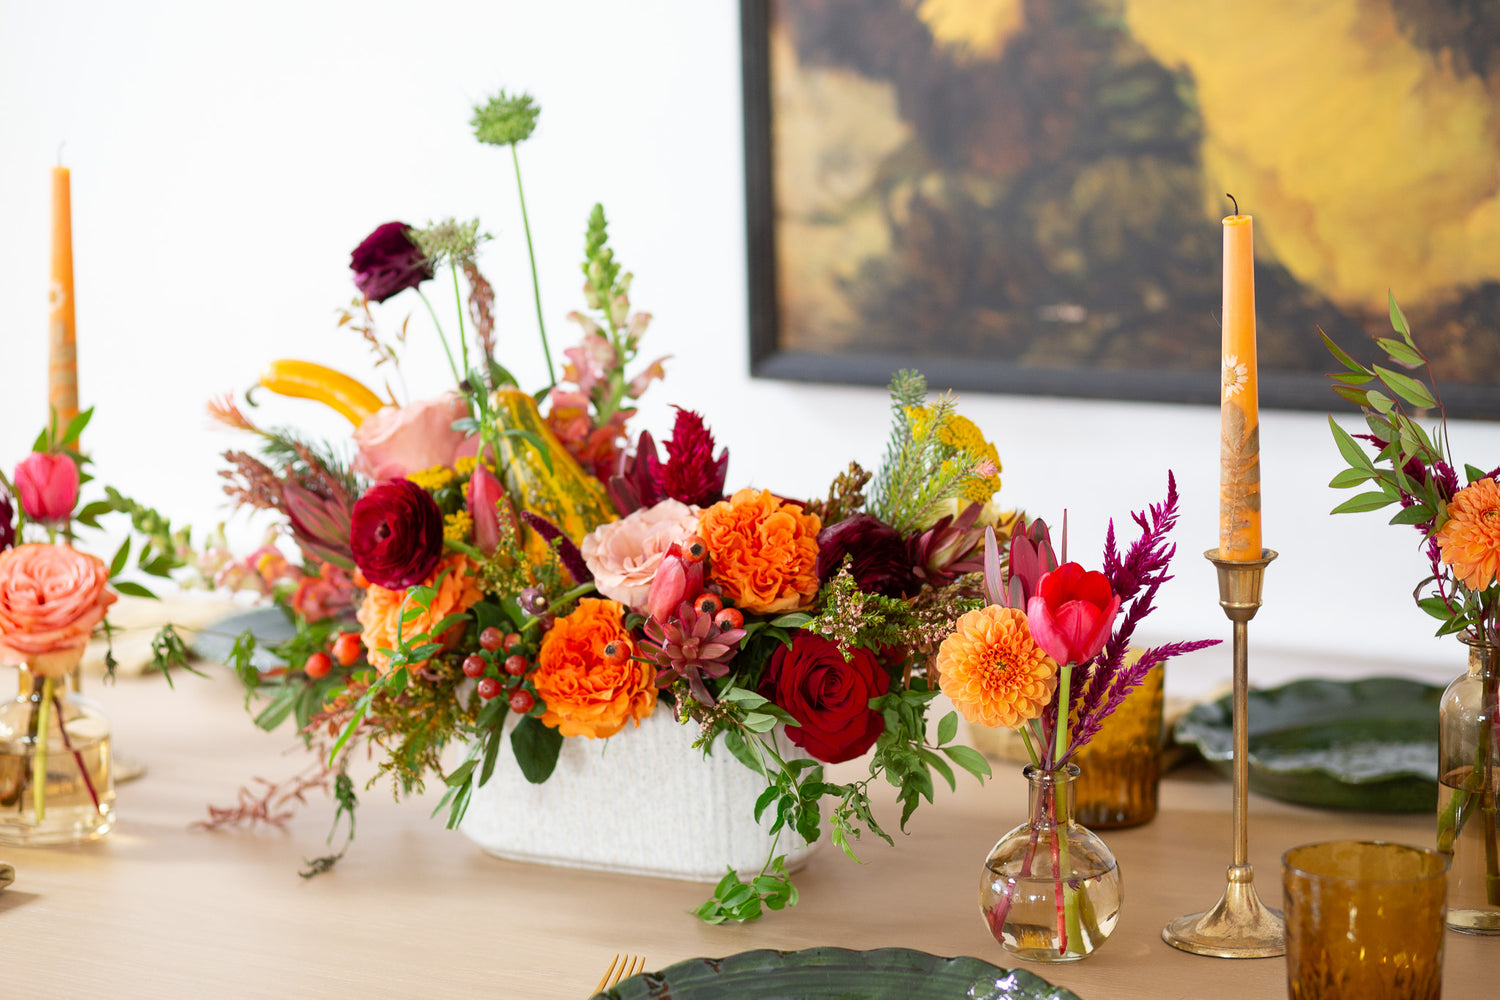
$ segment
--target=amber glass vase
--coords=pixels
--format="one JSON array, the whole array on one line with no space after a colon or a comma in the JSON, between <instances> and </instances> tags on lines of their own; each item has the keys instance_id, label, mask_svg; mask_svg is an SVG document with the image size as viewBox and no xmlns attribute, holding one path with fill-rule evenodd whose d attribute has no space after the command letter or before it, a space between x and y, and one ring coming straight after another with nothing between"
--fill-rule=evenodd
<instances>
[{"instance_id":1,"label":"amber glass vase","mask_svg":"<svg viewBox=\"0 0 1500 1000\"><path fill-rule=\"evenodd\" d=\"M1140 685L1129 693L1117 709L1105 721L1099 732L1074 755L1081 772L1075 784L1075 815L1078 822L1090 828L1101 829L1130 827L1148 823L1157 813L1161 768L1164 668L1161 664L1149 671Z\"/></svg>"},{"instance_id":2,"label":"amber glass vase","mask_svg":"<svg viewBox=\"0 0 1500 1000\"><path fill-rule=\"evenodd\" d=\"M103 837L112 828L114 795L109 723L95 704L70 690L67 678L46 679L22 669L17 697L0 706L0 843L23 846L71 843Z\"/></svg>"},{"instance_id":3,"label":"amber glass vase","mask_svg":"<svg viewBox=\"0 0 1500 1000\"><path fill-rule=\"evenodd\" d=\"M1497 801L1500 797L1500 651L1494 644L1464 638L1469 647L1468 671L1447 687L1440 704L1438 849L1451 858L1447 924L1456 931L1477 934L1500 934L1500 836L1497 832Z\"/></svg>"}]
</instances>

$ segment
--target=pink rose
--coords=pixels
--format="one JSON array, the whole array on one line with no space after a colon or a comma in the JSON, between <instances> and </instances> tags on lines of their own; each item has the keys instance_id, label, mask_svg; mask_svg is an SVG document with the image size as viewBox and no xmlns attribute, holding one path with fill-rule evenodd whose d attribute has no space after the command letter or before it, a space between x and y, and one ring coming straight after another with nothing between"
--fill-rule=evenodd
<instances>
[{"instance_id":1,"label":"pink rose","mask_svg":"<svg viewBox=\"0 0 1500 1000\"><path fill-rule=\"evenodd\" d=\"M0 553L0 664L28 667L38 675L61 677L78 665L93 629L104 619L108 607L118 599L107 587L109 571L101 559L59 544L25 544Z\"/></svg>"},{"instance_id":2,"label":"pink rose","mask_svg":"<svg viewBox=\"0 0 1500 1000\"><path fill-rule=\"evenodd\" d=\"M22 508L28 518L40 522L57 522L65 520L71 515L78 496L79 484L79 471L73 460L61 453L31 452L15 468L14 481Z\"/></svg>"},{"instance_id":3,"label":"pink rose","mask_svg":"<svg viewBox=\"0 0 1500 1000\"><path fill-rule=\"evenodd\" d=\"M658 569L669 549L693 534L697 527L698 508L668 498L651 507L638 510L619 520L601 526L583 538L580 548L584 561L594 576L596 587L605 597L638 610L645 605Z\"/></svg>"},{"instance_id":4,"label":"pink rose","mask_svg":"<svg viewBox=\"0 0 1500 1000\"><path fill-rule=\"evenodd\" d=\"M467 405L463 397L454 392L436 398L410 403L403 407L386 406L363 420L353 434L358 450L354 465L354 470L375 481L398 478L439 465L449 466L467 450L470 455L477 449L478 438L469 441L463 433L451 429L453 422L468 415Z\"/></svg>"}]
</instances>

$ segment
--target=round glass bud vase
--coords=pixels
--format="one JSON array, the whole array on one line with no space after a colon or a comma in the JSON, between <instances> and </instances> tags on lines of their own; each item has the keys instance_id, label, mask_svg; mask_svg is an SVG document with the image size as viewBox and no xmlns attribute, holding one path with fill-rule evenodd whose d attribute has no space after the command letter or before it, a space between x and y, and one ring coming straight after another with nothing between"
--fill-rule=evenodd
<instances>
[{"instance_id":1,"label":"round glass bud vase","mask_svg":"<svg viewBox=\"0 0 1500 1000\"><path fill-rule=\"evenodd\" d=\"M1500 798L1500 649L1491 643L1464 638L1469 647L1468 672L1448 686L1440 703L1438 849L1450 857L1447 924L1456 931L1477 934L1500 934L1500 831L1497 827L1497 802Z\"/></svg>"},{"instance_id":2,"label":"round glass bud vase","mask_svg":"<svg viewBox=\"0 0 1500 1000\"><path fill-rule=\"evenodd\" d=\"M0 706L0 844L26 846L65 844L103 837L113 827L113 784L109 723L94 703L70 691L66 678L46 679L21 669L19 694L11 701Z\"/></svg>"},{"instance_id":3,"label":"round glass bud vase","mask_svg":"<svg viewBox=\"0 0 1500 1000\"><path fill-rule=\"evenodd\" d=\"M1023 771L1029 783L1028 820L1003 836L990 852L980 877L980 909L993 936L1008 951L1026 960L1051 963L1075 961L1088 956L1106 940L1117 924L1122 898L1121 880L1116 860L1102 840L1074 820L1073 808L1078 765L1070 764L1054 772L1029 765Z\"/></svg>"},{"instance_id":4,"label":"round glass bud vase","mask_svg":"<svg viewBox=\"0 0 1500 1000\"><path fill-rule=\"evenodd\" d=\"M1147 823L1155 817L1158 809L1164 698L1163 694L1164 666L1159 664L1148 672L1140 685L1129 693L1095 736L1078 751L1075 758L1081 771L1075 785L1075 815L1078 822L1092 829L1126 828Z\"/></svg>"}]
</instances>

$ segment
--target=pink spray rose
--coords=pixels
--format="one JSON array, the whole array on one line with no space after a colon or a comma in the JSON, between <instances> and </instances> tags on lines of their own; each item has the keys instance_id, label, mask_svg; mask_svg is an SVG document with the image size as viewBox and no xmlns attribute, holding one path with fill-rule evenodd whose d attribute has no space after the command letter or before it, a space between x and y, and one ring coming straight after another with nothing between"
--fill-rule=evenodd
<instances>
[{"instance_id":1,"label":"pink spray rose","mask_svg":"<svg viewBox=\"0 0 1500 1000\"><path fill-rule=\"evenodd\" d=\"M604 596L631 608L640 609L645 606L658 570L670 548L693 534L697 526L698 508L668 498L648 508L638 509L620 520L603 525L586 535L580 546L583 559L594 576L596 586ZM675 610L680 599L670 606Z\"/></svg>"},{"instance_id":2,"label":"pink spray rose","mask_svg":"<svg viewBox=\"0 0 1500 1000\"><path fill-rule=\"evenodd\" d=\"M1107 579L1102 573L1084 570L1078 563L1068 562L1041 577L1036 593L1027 605L1028 624L1038 645L1059 663L1082 664L1096 656L1105 644L1120 606L1120 598L1114 594Z\"/></svg>"},{"instance_id":3,"label":"pink spray rose","mask_svg":"<svg viewBox=\"0 0 1500 1000\"><path fill-rule=\"evenodd\" d=\"M79 477L77 465L66 455L33 451L16 466L14 480L22 508L28 518L40 522L56 522L66 520L71 514L78 497Z\"/></svg>"},{"instance_id":4,"label":"pink spray rose","mask_svg":"<svg viewBox=\"0 0 1500 1000\"><path fill-rule=\"evenodd\" d=\"M403 407L385 406L361 422L354 435L358 451L354 464L355 471L374 480L402 477L438 465L451 466L458 456L477 450L478 437L469 442L463 433L451 429L453 422L468 415L467 405L461 395L450 393L436 398L410 403Z\"/></svg>"},{"instance_id":5,"label":"pink spray rose","mask_svg":"<svg viewBox=\"0 0 1500 1000\"><path fill-rule=\"evenodd\" d=\"M93 629L104 619L108 607L116 601L116 595L107 588L109 570L99 558L59 544L24 544L0 553L0 665L27 666L40 676L62 677L78 665Z\"/></svg>"}]
</instances>

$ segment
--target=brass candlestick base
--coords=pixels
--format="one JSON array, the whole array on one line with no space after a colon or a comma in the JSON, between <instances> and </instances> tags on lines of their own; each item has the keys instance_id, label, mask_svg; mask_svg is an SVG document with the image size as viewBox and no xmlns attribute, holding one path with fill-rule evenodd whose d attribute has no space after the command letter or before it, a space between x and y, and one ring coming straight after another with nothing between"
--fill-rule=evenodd
<instances>
[{"instance_id":1,"label":"brass candlestick base","mask_svg":"<svg viewBox=\"0 0 1500 1000\"><path fill-rule=\"evenodd\" d=\"M1274 958L1285 954L1285 930L1281 912L1264 906L1253 886L1253 868L1248 862L1247 806L1248 802L1248 677L1247 624L1260 607L1264 569L1278 554L1265 548L1259 560L1229 561L1222 558L1217 548L1204 553L1217 569L1221 606L1234 626L1233 759L1233 796L1234 860L1227 873L1228 883L1225 893L1212 909L1178 918L1163 928L1162 937L1169 945L1194 954L1224 958Z\"/></svg>"}]
</instances>

